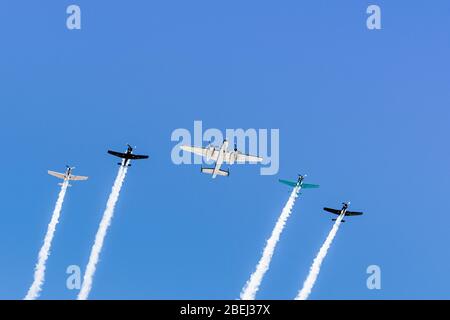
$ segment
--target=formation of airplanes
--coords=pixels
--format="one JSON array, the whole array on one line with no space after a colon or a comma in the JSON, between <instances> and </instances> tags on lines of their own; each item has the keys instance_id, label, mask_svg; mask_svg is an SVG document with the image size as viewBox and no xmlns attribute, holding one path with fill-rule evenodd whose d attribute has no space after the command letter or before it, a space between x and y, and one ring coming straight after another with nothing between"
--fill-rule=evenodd
<instances>
[{"instance_id":1,"label":"formation of airplanes","mask_svg":"<svg viewBox=\"0 0 450 320\"><path fill-rule=\"evenodd\" d=\"M279 179L279 183L280 182L294 188L296 187L304 189L319 188L319 185L315 184L307 184L303 182L306 175L300 175L299 173L297 181L295 181ZM337 215L350 216L356 216L361 215L364 213L362 212L358 212L348 211L348 208L350 204L350 202L342 202L343 206L341 210L324 207L323 210ZM336 221L335 217L332 221ZM346 220L342 220L343 223Z\"/></svg>"},{"instance_id":2,"label":"formation of airplanes","mask_svg":"<svg viewBox=\"0 0 450 320\"><path fill-rule=\"evenodd\" d=\"M237 150L236 144L232 152L228 150L229 142L225 139L221 146L217 147L210 145L206 147L200 147L184 145L180 148L184 151L199 155L209 161L211 160L215 162L214 168L207 168L201 167L201 172L212 175L212 179L218 176L229 176L229 170L220 169L224 163L231 165L235 163L243 163L250 162L259 163L264 160L258 156L245 154ZM118 165L130 168L132 160L148 159L149 155L139 155L133 153L134 148L127 144L127 149L124 153L110 150L107 151L108 154L121 158L122 160ZM81 176L73 175L72 172L75 168L67 165L65 173L61 173L48 170L48 174L66 181L83 181L89 178L86 176ZM297 181L279 179L280 182L293 188L309 189L316 188L320 185L304 183L305 175L298 175ZM342 202L342 209L323 208L324 211L340 216L355 216L362 215L364 212L348 211L350 202ZM333 221L337 221L334 217Z\"/></svg>"}]
</instances>

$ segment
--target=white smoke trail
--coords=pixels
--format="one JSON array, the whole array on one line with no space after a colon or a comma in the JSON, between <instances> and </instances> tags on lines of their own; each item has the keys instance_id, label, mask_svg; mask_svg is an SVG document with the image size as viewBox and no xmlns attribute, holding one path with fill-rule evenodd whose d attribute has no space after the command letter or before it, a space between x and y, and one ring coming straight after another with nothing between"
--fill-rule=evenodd
<instances>
[{"instance_id":1,"label":"white smoke trail","mask_svg":"<svg viewBox=\"0 0 450 320\"><path fill-rule=\"evenodd\" d=\"M128 168L121 166L119 170L110 195L108 199L106 208L101 221L96 235L94 244L92 247L88 263L85 272L81 289L78 295L78 300L86 300L88 297L92 286L93 278L102 248L107 231L112 219L121 188L125 178Z\"/></svg>"},{"instance_id":2,"label":"white smoke trail","mask_svg":"<svg viewBox=\"0 0 450 320\"><path fill-rule=\"evenodd\" d=\"M299 292L295 300L306 300L309 296L313 287L318 276L320 271L321 265L331 245L333 240L336 235L344 215L341 214L336 220L331 230L322 246L319 251L319 252L314 260L309 273L303 285L303 288Z\"/></svg>"},{"instance_id":3,"label":"white smoke trail","mask_svg":"<svg viewBox=\"0 0 450 320\"><path fill-rule=\"evenodd\" d=\"M265 274L269 268L270 264L276 245L278 242L287 220L291 214L293 206L300 190L300 187L295 187L292 192L278 220L266 245L264 249L263 254L257 265L255 272L251 276L244 287L240 295L241 300L254 300L256 294L259 289L260 285Z\"/></svg>"},{"instance_id":4,"label":"white smoke trail","mask_svg":"<svg viewBox=\"0 0 450 320\"><path fill-rule=\"evenodd\" d=\"M69 182L65 180L62 184L54 210L49 224L47 230L44 240L44 242L39 252L38 257L38 261L35 267L34 278L32 285L29 289L27 294L24 299L27 300L34 300L38 298L42 289L45 278L46 262L50 254L50 250L56 227L58 223L64 199L67 189Z\"/></svg>"}]
</instances>

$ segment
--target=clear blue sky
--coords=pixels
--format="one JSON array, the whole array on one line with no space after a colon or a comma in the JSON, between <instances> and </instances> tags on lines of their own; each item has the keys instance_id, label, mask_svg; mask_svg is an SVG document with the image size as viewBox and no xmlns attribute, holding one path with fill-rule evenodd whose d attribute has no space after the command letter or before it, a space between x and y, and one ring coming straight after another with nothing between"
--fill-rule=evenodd
<instances>
[{"instance_id":1,"label":"clear blue sky","mask_svg":"<svg viewBox=\"0 0 450 320\"><path fill-rule=\"evenodd\" d=\"M63 170L66 164L77 166L76 173L90 176L90 181L78 183L68 192L48 263L42 299L74 299L78 292L66 290L66 266L76 264L84 269L117 169L116 160L106 154L108 148L123 150L125 142L138 146L137 151L150 154L150 161L135 162L129 171L101 257L90 298L186 299L235 299L254 268L276 220L289 195L286 187L276 182L278 178L295 178L297 173L308 173L308 182L322 185L319 190L306 190L298 200L257 298L266 299L292 299L303 283L311 263L332 224L322 206L338 206L343 201L352 200L352 208L366 213L343 224L325 261L310 299L449 298L450 238L449 172L450 96L450 2L437 0L431 4L406 1L132 1L3 1L0 7L0 136L3 151L1 155L0 298L22 299L32 281L33 269L59 189L56 179L47 175L45 170ZM171 163L171 132L177 128L192 128L194 120L202 120L205 128L280 128L280 173L275 176L260 176L257 166L233 166L230 177L213 180L199 173L199 166L177 166ZM369 31L366 27L366 7L374 2L382 7L382 31ZM66 7L75 2L82 9L82 30L66 30ZM382 291L366 289L366 268L375 263L382 269Z\"/></svg>"}]
</instances>

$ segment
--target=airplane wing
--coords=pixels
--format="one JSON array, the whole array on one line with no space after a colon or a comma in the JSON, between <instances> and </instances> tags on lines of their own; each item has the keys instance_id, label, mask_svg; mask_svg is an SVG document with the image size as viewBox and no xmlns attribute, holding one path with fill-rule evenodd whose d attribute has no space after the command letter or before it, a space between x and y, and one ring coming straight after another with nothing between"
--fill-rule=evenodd
<instances>
[{"instance_id":1,"label":"airplane wing","mask_svg":"<svg viewBox=\"0 0 450 320\"><path fill-rule=\"evenodd\" d=\"M117 151L108 150L108 153L114 156L121 158L127 158L127 155L125 153L115 152Z\"/></svg>"},{"instance_id":2,"label":"airplane wing","mask_svg":"<svg viewBox=\"0 0 450 320\"><path fill-rule=\"evenodd\" d=\"M327 209L326 207L322 209L324 210L331 213L338 215L340 215L341 211L341 210L334 209L328 208Z\"/></svg>"},{"instance_id":3,"label":"airplane wing","mask_svg":"<svg viewBox=\"0 0 450 320\"><path fill-rule=\"evenodd\" d=\"M69 180L78 181L83 181L88 179L88 177L84 176L77 176L71 175L69 178Z\"/></svg>"},{"instance_id":4,"label":"airplane wing","mask_svg":"<svg viewBox=\"0 0 450 320\"><path fill-rule=\"evenodd\" d=\"M302 186L302 188L307 189L315 188L319 188L320 186L316 184L309 184L303 183Z\"/></svg>"},{"instance_id":5,"label":"airplane wing","mask_svg":"<svg viewBox=\"0 0 450 320\"><path fill-rule=\"evenodd\" d=\"M263 160L263 158L256 156L239 153L238 153L237 157L236 162L242 162L240 163L249 162L262 162ZM226 155L225 159L230 159L230 154L232 153L227 153L227 157Z\"/></svg>"},{"instance_id":6,"label":"airplane wing","mask_svg":"<svg viewBox=\"0 0 450 320\"><path fill-rule=\"evenodd\" d=\"M130 154L126 156L129 159L137 160L142 159L146 159L150 157L147 155L140 155Z\"/></svg>"},{"instance_id":7,"label":"airplane wing","mask_svg":"<svg viewBox=\"0 0 450 320\"><path fill-rule=\"evenodd\" d=\"M346 216L356 216L361 215L364 213L362 212L357 212L347 211L346 214Z\"/></svg>"},{"instance_id":8,"label":"airplane wing","mask_svg":"<svg viewBox=\"0 0 450 320\"><path fill-rule=\"evenodd\" d=\"M296 187L297 185L297 183L296 182L280 179L279 178L279 182L280 182L287 185L292 187Z\"/></svg>"},{"instance_id":9,"label":"airplane wing","mask_svg":"<svg viewBox=\"0 0 450 320\"><path fill-rule=\"evenodd\" d=\"M67 177L65 176L67 175L56 172L48 170L48 174L53 176L64 180Z\"/></svg>"},{"instance_id":10,"label":"airplane wing","mask_svg":"<svg viewBox=\"0 0 450 320\"><path fill-rule=\"evenodd\" d=\"M184 151L192 153L199 155L206 158L208 149L200 147L191 146L187 146L183 145L183 146L179 147ZM211 157L211 160L216 161L217 161L218 155L217 149L216 151L215 149Z\"/></svg>"}]
</instances>

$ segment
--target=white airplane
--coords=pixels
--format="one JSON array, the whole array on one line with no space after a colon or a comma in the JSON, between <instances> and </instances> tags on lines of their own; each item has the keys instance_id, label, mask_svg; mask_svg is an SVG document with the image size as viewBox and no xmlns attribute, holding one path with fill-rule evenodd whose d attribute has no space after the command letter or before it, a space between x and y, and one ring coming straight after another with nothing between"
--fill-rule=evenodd
<instances>
[{"instance_id":1,"label":"white airplane","mask_svg":"<svg viewBox=\"0 0 450 320\"><path fill-rule=\"evenodd\" d=\"M64 174L48 170L48 174L56 177L61 179L65 181L81 181L86 180L89 178L85 176L78 176L72 175L72 170L76 168L74 167L66 166L66 171ZM59 185L62 185L62 183L59 183ZM71 186L70 184L67 186Z\"/></svg>"},{"instance_id":2,"label":"white airplane","mask_svg":"<svg viewBox=\"0 0 450 320\"><path fill-rule=\"evenodd\" d=\"M208 161L212 160L216 162L214 168L201 168L201 173L211 174L214 179L217 175L224 176L229 176L229 170L221 170L222 163L226 163L231 165L237 162L262 162L262 158L257 156L247 155L240 152L235 145L234 151L228 151L229 142L225 139L221 147L215 147L211 145L205 148L201 147L189 146L182 145L181 148L184 151L189 152L205 157Z\"/></svg>"}]
</instances>

